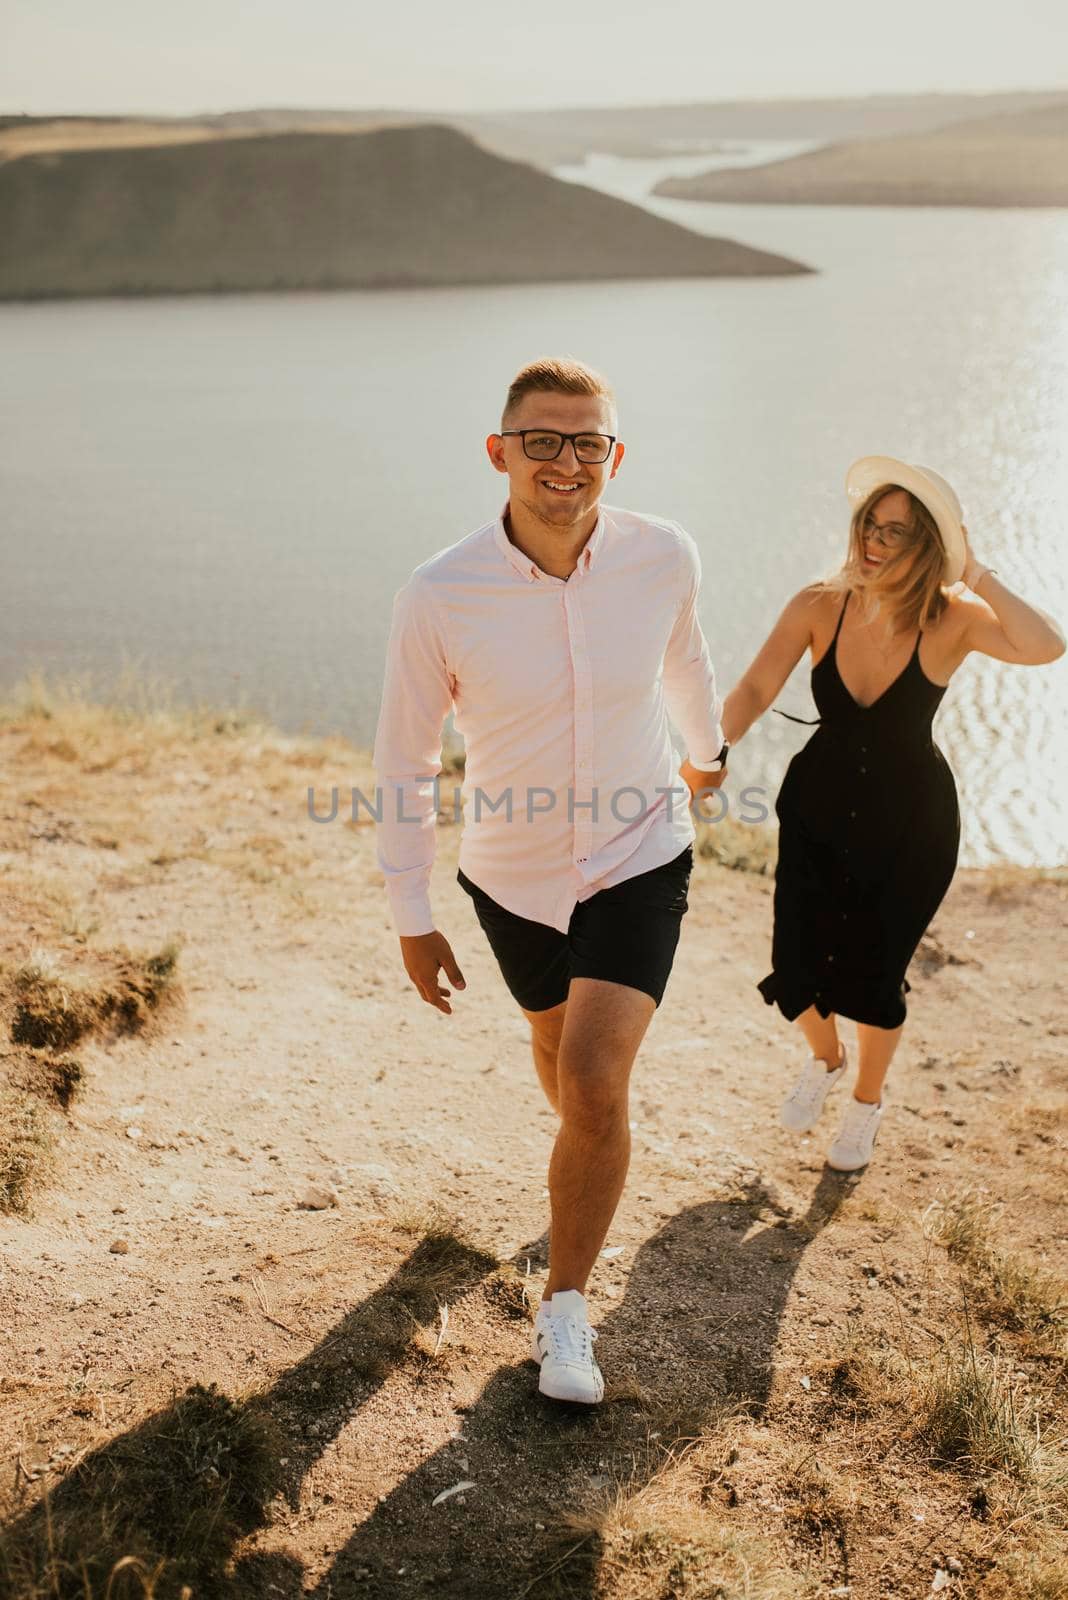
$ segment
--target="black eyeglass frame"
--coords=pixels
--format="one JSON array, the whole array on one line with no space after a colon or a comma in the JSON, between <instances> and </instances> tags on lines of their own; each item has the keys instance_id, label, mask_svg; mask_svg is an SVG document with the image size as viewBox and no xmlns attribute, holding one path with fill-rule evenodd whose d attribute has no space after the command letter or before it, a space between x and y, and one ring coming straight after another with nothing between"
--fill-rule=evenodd
<instances>
[{"instance_id":1,"label":"black eyeglass frame","mask_svg":"<svg viewBox=\"0 0 1068 1600\"><path fill-rule=\"evenodd\" d=\"M530 428L501 430L499 437L516 436L522 438L524 454L528 459L544 462L558 459L566 443L571 442L577 459L585 464L602 464L608 460L619 436L609 436L594 430L582 430L577 433L562 433L558 430L547 428ZM557 435L561 442L556 452L550 456L531 456L526 446L526 434L550 434ZM576 443L578 438L592 438L607 439L608 444L604 455L596 460L585 459L579 456Z\"/></svg>"}]
</instances>

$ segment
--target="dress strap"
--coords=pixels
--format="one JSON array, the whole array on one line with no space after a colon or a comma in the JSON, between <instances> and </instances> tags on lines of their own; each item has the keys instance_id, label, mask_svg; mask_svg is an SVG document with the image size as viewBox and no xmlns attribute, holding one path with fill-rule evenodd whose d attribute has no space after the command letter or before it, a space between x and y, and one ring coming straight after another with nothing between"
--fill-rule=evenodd
<instances>
[{"instance_id":1,"label":"dress strap","mask_svg":"<svg viewBox=\"0 0 1068 1600\"><path fill-rule=\"evenodd\" d=\"M774 713L781 715L788 719L801 724L813 726L819 724L822 719L803 719L795 716L778 708L773 708Z\"/></svg>"}]
</instances>

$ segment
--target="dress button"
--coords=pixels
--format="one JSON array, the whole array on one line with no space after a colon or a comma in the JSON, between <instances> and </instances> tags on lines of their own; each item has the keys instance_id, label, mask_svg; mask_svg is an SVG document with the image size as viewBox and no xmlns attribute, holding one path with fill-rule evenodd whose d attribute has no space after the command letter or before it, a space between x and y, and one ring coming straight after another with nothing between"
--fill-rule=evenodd
<instances>
[{"instance_id":1,"label":"dress button","mask_svg":"<svg viewBox=\"0 0 1068 1600\"><path fill-rule=\"evenodd\" d=\"M850 818L855 819L857 815L856 810L850 812Z\"/></svg>"},{"instance_id":2,"label":"dress button","mask_svg":"<svg viewBox=\"0 0 1068 1600\"><path fill-rule=\"evenodd\" d=\"M866 774L866 767L862 765L859 770L861 774Z\"/></svg>"}]
</instances>

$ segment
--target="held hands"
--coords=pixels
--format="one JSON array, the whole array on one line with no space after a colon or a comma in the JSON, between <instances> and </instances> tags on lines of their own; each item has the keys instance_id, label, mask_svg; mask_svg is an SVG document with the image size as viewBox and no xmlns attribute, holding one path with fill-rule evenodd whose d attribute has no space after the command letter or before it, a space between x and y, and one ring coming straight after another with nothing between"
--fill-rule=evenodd
<instances>
[{"instance_id":1,"label":"held hands","mask_svg":"<svg viewBox=\"0 0 1068 1600\"><path fill-rule=\"evenodd\" d=\"M694 804L702 790L719 789L728 773L726 766L715 772L702 771L692 766L689 760L684 760L680 768L679 775L686 784L690 794L690 803ZM702 804L695 805L699 815L702 811Z\"/></svg>"},{"instance_id":2,"label":"held hands","mask_svg":"<svg viewBox=\"0 0 1068 1600\"><path fill-rule=\"evenodd\" d=\"M440 986L438 980L439 969L443 969L448 980L459 990L464 990L466 984L449 944L443 934L435 930L427 934L416 936L400 936L402 957L407 974L423 1000L446 1014L453 1013L448 1000L451 991Z\"/></svg>"}]
</instances>

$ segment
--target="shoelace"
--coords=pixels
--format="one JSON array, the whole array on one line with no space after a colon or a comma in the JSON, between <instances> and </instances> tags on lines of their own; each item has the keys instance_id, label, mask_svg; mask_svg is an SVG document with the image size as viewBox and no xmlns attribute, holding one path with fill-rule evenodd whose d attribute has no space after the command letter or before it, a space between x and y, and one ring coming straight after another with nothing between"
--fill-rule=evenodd
<instances>
[{"instance_id":1,"label":"shoelace","mask_svg":"<svg viewBox=\"0 0 1068 1600\"><path fill-rule=\"evenodd\" d=\"M581 1323L573 1316L551 1316L546 1319L552 1344L554 1358L558 1360L587 1362L592 1360L592 1344L598 1337L597 1332L586 1323Z\"/></svg>"},{"instance_id":2,"label":"shoelace","mask_svg":"<svg viewBox=\"0 0 1068 1600\"><path fill-rule=\"evenodd\" d=\"M854 1100L848 1109L843 1123L841 1138L856 1138L864 1134L869 1124L876 1116L880 1109L879 1105L867 1105Z\"/></svg>"},{"instance_id":3,"label":"shoelace","mask_svg":"<svg viewBox=\"0 0 1068 1600\"><path fill-rule=\"evenodd\" d=\"M817 1068L811 1065L807 1065L805 1070L807 1075L799 1082L790 1098L796 1104L812 1104L818 1098L823 1078L829 1079L833 1076L833 1072L828 1072L821 1062Z\"/></svg>"}]
</instances>

